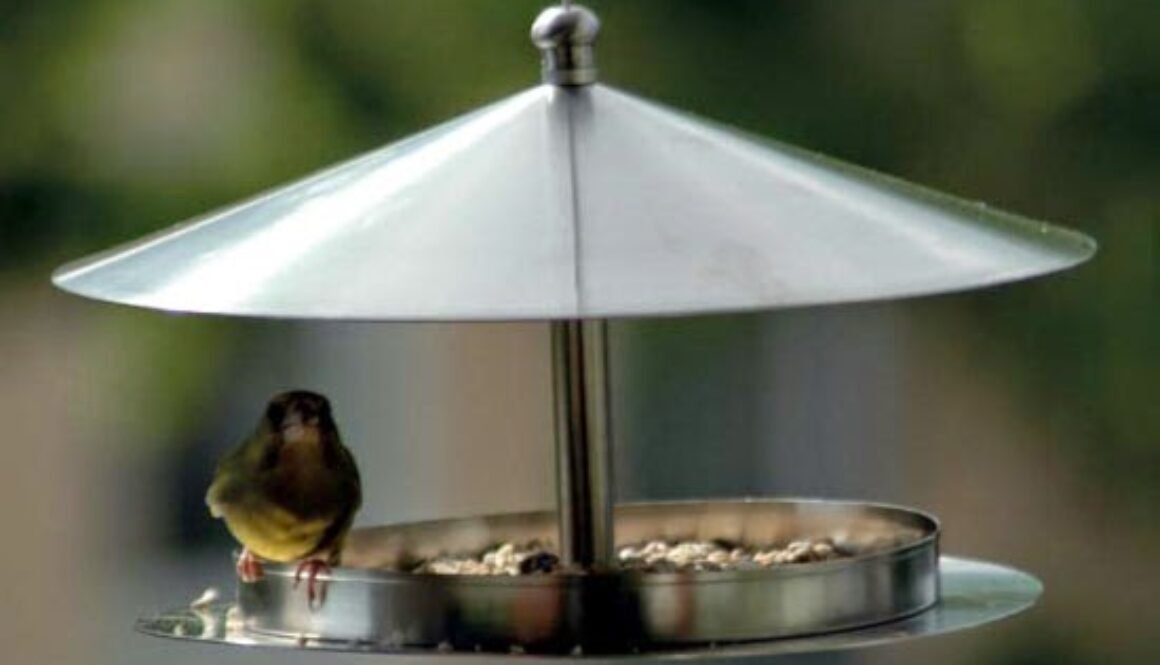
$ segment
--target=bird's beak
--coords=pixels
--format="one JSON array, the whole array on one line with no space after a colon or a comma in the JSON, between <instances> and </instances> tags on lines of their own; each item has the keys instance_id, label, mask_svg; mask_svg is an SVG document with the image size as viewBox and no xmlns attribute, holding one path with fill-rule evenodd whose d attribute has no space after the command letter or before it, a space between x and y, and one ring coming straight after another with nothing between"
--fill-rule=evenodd
<instances>
[{"instance_id":1,"label":"bird's beak","mask_svg":"<svg viewBox=\"0 0 1160 665\"><path fill-rule=\"evenodd\" d=\"M288 415L283 421L281 430L284 439L288 442L304 441L312 435L316 429L318 424L318 420L315 416L304 421L300 413L294 412Z\"/></svg>"}]
</instances>

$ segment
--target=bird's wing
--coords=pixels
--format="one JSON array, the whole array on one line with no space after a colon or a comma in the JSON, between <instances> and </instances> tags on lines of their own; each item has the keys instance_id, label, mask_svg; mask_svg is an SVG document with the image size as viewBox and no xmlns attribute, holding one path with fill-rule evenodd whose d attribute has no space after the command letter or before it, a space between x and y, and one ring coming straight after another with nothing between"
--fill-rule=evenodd
<instances>
[{"instance_id":1,"label":"bird's wing","mask_svg":"<svg viewBox=\"0 0 1160 665\"><path fill-rule=\"evenodd\" d=\"M205 502L212 516L219 519L223 517L227 504L237 501L243 488L236 475L219 465L212 482L206 493Z\"/></svg>"},{"instance_id":2,"label":"bird's wing","mask_svg":"<svg viewBox=\"0 0 1160 665\"><path fill-rule=\"evenodd\" d=\"M224 517L223 506L218 502L214 501L211 494L207 493L205 501L211 515L214 519L220 519Z\"/></svg>"},{"instance_id":3,"label":"bird's wing","mask_svg":"<svg viewBox=\"0 0 1160 665\"><path fill-rule=\"evenodd\" d=\"M361 505L361 479L357 464L353 456L345 446L340 446L340 467L343 471L344 477L348 486L347 490L353 498L353 505L352 512L357 510Z\"/></svg>"},{"instance_id":4,"label":"bird's wing","mask_svg":"<svg viewBox=\"0 0 1160 665\"><path fill-rule=\"evenodd\" d=\"M339 509L333 517L333 521L319 539L314 553L328 552L334 562L338 562L346 536L350 529L355 515L361 505L362 500L360 475L354 457L345 446L339 445L337 451L339 456L337 465L341 478L339 493Z\"/></svg>"},{"instance_id":5,"label":"bird's wing","mask_svg":"<svg viewBox=\"0 0 1160 665\"><path fill-rule=\"evenodd\" d=\"M222 458L215 469L213 481L207 491L205 500L213 518L223 518L226 506L243 500L248 489L252 489L258 475L263 468L271 465L273 461L271 451L276 451L277 440L260 426L256 431Z\"/></svg>"}]
</instances>

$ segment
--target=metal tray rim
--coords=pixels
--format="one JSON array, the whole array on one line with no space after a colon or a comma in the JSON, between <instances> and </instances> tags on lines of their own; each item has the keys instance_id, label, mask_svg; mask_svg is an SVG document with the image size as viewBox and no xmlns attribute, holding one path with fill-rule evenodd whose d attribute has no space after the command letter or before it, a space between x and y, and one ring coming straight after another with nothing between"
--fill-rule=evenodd
<instances>
[{"instance_id":1,"label":"metal tray rim","mask_svg":"<svg viewBox=\"0 0 1160 665\"><path fill-rule=\"evenodd\" d=\"M500 576L472 575L445 575L378 569L336 567L324 579L332 581L371 583L384 585L421 583L425 581L452 586L493 586L512 587L565 586L596 578L612 578L630 581L644 586L744 581L774 577L794 577L826 573L834 569L885 558L901 560L924 553L933 543L937 546L942 530L940 521L931 513L897 504L849 499L832 499L784 497L766 498L747 496L736 498L725 497L621 503L616 508L672 508L700 506L710 503L717 505L800 505L837 508L841 507L870 509L887 514L917 518L924 522L922 536L904 545L829 561L800 563L758 570L749 570L654 573L630 570L592 571L563 571L549 575ZM495 517L494 513L469 516L398 523L383 526L403 528L435 525ZM271 563L264 565L266 574L278 577L295 577L296 565ZM549 511L537 510L502 514L512 518L545 514Z\"/></svg>"}]
</instances>

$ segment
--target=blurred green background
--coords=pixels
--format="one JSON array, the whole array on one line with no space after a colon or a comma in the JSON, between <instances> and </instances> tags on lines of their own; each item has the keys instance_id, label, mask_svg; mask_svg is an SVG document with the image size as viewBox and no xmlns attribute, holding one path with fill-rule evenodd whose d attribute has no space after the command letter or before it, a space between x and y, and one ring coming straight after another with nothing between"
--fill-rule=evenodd
<instances>
[{"instance_id":1,"label":"blurred green background","mask_svg":"<svg viewBox=\"0 0 1160 665\"><path fill-rule=\"evenodd\" d=\"M1049 589L1041 607L1016 620L965 635L807 660L817 662L1052 664L1139 663L1160 661L1155 598L1160 596L1160 399L1160 117L1160 2L1150 0L590 0L606 24L599 51L604 81L707 116L961 195L1084 230L1102 243L1095 262L1066 275L974 294L776 314L624 324L616 326L618 477L622 497L639 498L770 493L859 497L919 504L944 518L948 551L1007 561L1041 573ZM539 68L526 31L542 2L520 0L0 0L0 411L7 433L0 485L8 530L0 563L8 574L0 610L0 654L13 663L339 662L340 658L208 650L155 642L129 633L134 615L184 601L210 583L229 583L228 541L200 504L214 457L241 437L269 393L292 384L323 389L333 397L370 488L363 523L550 505L551 490L545 330L537 326L342 326L174 317L86 303L52 291L47 278L55 265L278 184L536 83Z\"/></svg>"}]
</instances>

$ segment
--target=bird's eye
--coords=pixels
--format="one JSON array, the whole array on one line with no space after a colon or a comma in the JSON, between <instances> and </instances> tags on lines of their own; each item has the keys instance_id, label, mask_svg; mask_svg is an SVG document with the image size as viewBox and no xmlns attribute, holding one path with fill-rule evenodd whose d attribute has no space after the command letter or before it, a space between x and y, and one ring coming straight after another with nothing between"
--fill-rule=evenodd
<instances>
[{"instance_id":1,"label":"bird's eye","mask_svg":"<svg viewBox=\"0 0 1160 665\"><path fill-rule=\"evenodd\" d=\"M284 418L286 409L285 406L279 403L273 403L268 406L266 417L268 421L275 426L279 426Z\"/></svg>"},{"instance_id":2,"label":"bird's eye","mask_svg":"<svg viewBox=\"0 0 1160 665\"><path fill-rule=\"evenodd\" d=\"M312 399L302 404L302 408L301 410L304 416L318 416L326 411L326 404L318 400Z\"/></svg>"}]
</instances>

